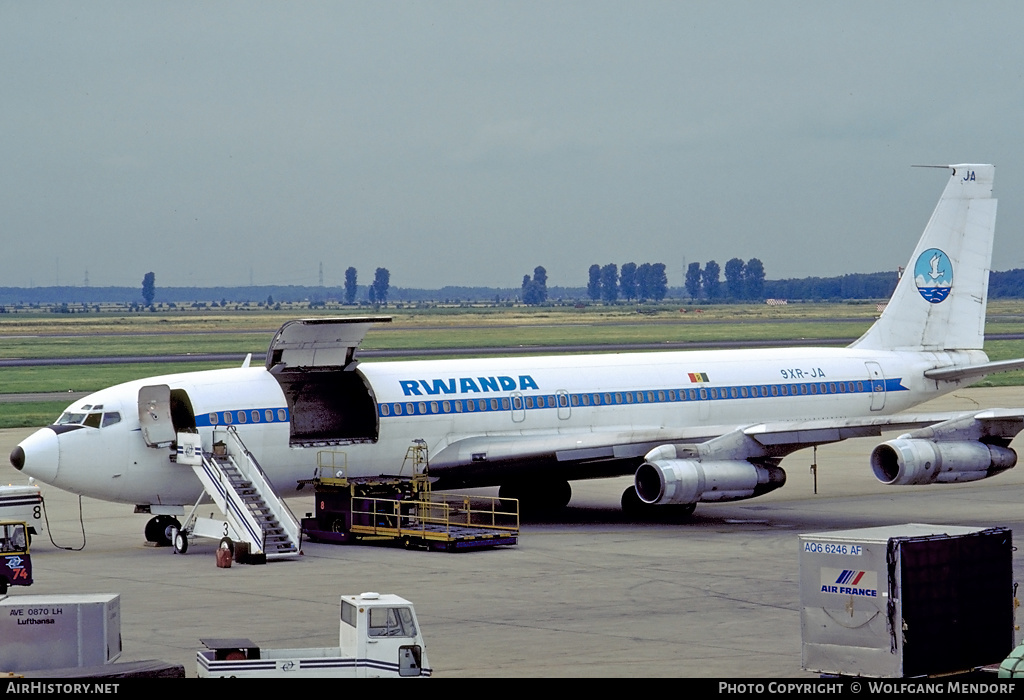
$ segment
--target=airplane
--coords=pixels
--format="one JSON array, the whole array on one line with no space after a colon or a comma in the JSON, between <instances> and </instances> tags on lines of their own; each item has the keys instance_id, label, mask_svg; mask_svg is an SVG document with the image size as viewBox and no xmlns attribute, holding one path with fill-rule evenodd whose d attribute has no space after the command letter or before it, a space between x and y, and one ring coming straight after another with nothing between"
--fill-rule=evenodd
<instances>
[{"instance_id":1,"label":"airplane","mask_svg":"<svg viewBox=\"0 0 1024 700\"><path fill-rule=\"evenodd\" d=\"M414 440L426 443L435 489L499 485L499 495L537 506L560 507L570 502L572 480L634 474L634 484L623 492L622 507L637 514L672 507L688 516L698 503L743 500L784 486L783 457L801 448L894 430L910 431L876 446L869 459L876 477L890 485L966 482L990 477L1016 465L1010 442L1024 426L1024 411L992 409L943 414L906 414L906 410L992 373L1024 367L1024 359L990 362L983 349L988 281L996 214L992 164L946 165L952 174L886 309L864 335L847 347L722 350L359 363L354 353L371 325L388 317L321 318L289 321L273 336L264 365L164 375L122 384L96 392L70 405L57 421L26 438L9 455L12 466L35 479L78 494L128 504L154 516L146 525L147 540L166 543L178 516L203 493L199 479L175 460L178 433L196 433L204 451L212 450L213 430L231 424L281 495L294 494L298 481L316 473L318 452L331 449L345 452L349 476L394 474Z\"/></svg>"}]
</instances>

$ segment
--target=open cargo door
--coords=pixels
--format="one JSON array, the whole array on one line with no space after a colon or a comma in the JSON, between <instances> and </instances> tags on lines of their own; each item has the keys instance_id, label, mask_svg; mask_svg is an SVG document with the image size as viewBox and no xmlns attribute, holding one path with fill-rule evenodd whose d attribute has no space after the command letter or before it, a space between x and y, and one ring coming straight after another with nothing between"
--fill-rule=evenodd
<instances>
[{"instance_id":1,"label":"open cargo door","mask_svg":"<svg viewBox=\"0 0 1024 700\"><path fill-rule=\"evenodd\" d=\"M300 446L339 445L376 441L378 436L378 417L375 397L365 378L356 368L354 353L372 324L391 322L391 317L352 317L346 318L306 319L286 322L278 331L268 349L266 367L281 385L286 397L291 417L290 444Z\"/></svg>"}]
</instances>

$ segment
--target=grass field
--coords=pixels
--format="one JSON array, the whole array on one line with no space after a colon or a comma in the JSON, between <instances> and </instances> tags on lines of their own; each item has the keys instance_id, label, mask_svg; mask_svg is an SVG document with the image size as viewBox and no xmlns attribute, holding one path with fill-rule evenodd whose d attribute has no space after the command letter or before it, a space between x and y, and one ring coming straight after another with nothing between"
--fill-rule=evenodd
<instances>
[{"instance_id":1,"label":"grass field","mask_svg":"<svg viewBox=\"0 0 1024 700\"><path fill-rule=\"evenodd\" d=\"M164 355L194 353L253 353L254 362L260 362L274 333L285 321L300 317L350 315L393 316L393 322L372 327L362 347L368 349L419 349L521 347L544 352L547 347L565 345L599 346L624 343L764 341L811 339L827 344L860 336L878 315L875 303L847 303L839 304L793 304L782 307L759 305L672 306L616 307L593 306L524 308L446 307L320 312L309 310L294 312L200 310L122 314L0 314L0 358L54 358ZM160 374L228 366L235 363L156 363L45 367L0 368L0 394L92 391L124 381ZM28 426L49 423L69 401L0 403L0 427ZM989 304L988 334L1006 334L1024 331L1024 301L999 301ZM1024 356L1024 340L995 340L985 346L992 361ZM980 386L1024 385L1024 371L987 377Z\"/></svg>"}]
</instances>

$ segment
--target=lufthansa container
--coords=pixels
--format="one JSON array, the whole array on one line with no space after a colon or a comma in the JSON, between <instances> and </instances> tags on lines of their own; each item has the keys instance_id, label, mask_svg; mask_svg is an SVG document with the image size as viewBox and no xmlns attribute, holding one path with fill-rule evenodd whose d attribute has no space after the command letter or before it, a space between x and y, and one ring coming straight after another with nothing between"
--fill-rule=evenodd
<instances>
[{"instance_id":1,"label":"lufthansa container","mask_svg":"<svg viewBox=\"0 0 1024 700\"><path fill-rule=\"evenodd\" d=\"M16 595L0 598L0 672L97 666L113 662L119 658L121 650L120 599L118 594L80 594L76 595Z\"/></svg>"},{"instance_id":2,"label":"lufthansa container","mask_svg":"<svg viewBox=\"0 0 1024 700\"><path fill-rule=\"evenodd\" d=\"M955 673L1002 661L1014 647L1011 531L1005 528L976 528L918 524L899 525L800 535L802 668L817 673L896 678Z\"/></svg>"}]
</instances>

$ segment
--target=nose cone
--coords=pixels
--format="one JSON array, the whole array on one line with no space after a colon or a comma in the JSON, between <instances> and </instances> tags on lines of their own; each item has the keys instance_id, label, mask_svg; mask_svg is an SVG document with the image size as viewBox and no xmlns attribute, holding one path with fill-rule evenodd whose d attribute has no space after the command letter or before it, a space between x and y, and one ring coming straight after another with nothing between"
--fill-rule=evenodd
<instances>
[{"instance_id":1,"label":"nose cone","mask_svg":"<svg viewBox=\"0 0 1024 700\"><path fill-rule=\"evenodd\" d=\"M59 452L57 434L47 427L39 430L24 440L11 452L10 459L12 466L26 474L46 483L53 483L57 475L59 464Z\"/></svg>"}]
</instances>

